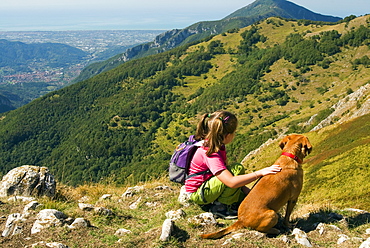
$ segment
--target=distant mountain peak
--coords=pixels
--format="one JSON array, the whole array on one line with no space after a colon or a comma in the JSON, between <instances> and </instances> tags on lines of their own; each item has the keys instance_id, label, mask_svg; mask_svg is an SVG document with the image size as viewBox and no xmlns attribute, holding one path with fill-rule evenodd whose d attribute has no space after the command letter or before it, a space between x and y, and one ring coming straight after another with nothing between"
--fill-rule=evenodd
<instances>
[{"instance_id":1,"label":"distant mountain peak","mask_svg":"<svg viewBox=\"0 0 370 248\"><path fill-rule=\"evenodd\" d=\"M198 22L183 29L173 29L157 36L154 41L136 46L129 49L119 56L113 57L108 60L88 66L82 72L75 80L75 82L82 81L100 73L111 69L134 58L142 57L153 54L160 53L191 42L198 41L207 37L225 32L235 28L242 28L250 25L258 21L271 17L279 17L291 19L305 19L315 21L336 22L342 19L338 17L328 16L315 13L305 8L285 0L258 0L236 11L219 21Z\"/></svg>"},{"instance_id":2,"label":"distant mountain peak","mask_svg":"<svg viewBox=\"0 0 370 248\"><path fill-rule=\"evenodd\" d=\"M286 18L301 19L306 19L316 21L333 22L337 22L343 18L326 15L319 14L311 11L307 9L292 2L285 0L257 0L252 3L240 9L225 17L224 19L228 19L238 17L247 17L255 15L258 15L265 18L275 16Z\"/></svg>"}]
</instances>

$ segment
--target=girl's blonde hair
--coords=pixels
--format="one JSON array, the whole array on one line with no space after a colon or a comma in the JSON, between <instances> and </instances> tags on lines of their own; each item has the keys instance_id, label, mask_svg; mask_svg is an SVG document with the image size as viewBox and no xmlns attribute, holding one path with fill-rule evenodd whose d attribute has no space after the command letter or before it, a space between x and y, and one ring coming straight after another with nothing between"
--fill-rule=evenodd
<instances>
[{"instance_id":1,"label":"girl's blonde hair","mask_svg":"<svg viewBox=\"0 0 370 248\"><path fill-rule=\"evenodd\" d=\"M238 123L237 119L235 115L227 111L217 111L211 114L204 114L201 119L197 126L196 135L196 139L199 140L205 139L204 146L209 148L205 155L209 156L213 153L218 152L223 144L224 139L226 135L234 133L237 127Z\"/></svg>"}]
</instances>

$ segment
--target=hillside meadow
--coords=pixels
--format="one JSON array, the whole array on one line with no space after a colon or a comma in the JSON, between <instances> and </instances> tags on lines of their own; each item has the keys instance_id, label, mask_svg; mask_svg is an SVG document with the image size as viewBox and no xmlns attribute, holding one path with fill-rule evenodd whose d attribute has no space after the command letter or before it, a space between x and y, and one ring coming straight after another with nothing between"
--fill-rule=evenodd
<instances>
[{"instance_id":1,"label":"hillside meadow","mask_svg":"<svg viewBox=\"0 0 370 248\"><path fill-rule=\"evenodd\" d=\"M350 238L339 246L358 248L367 237L366 230L370 228L369 201L369 170L368 166L369 152L369 124L370 114L340 125L332 125L317 131L305 133L313 146L313 151L304 161L303 166L305 174L303 190L291 217L292 229L288 230L278 224L281 234L274 236L268 236L245 229L237 231L240 236L236 238L231 234L217 240L203 240L198 236L203 233L208 233L232 224L234 220L217 219L217 225L196 225L187 220L205 212L199 206L192 204L184 206L177 201L181 185L169 181L166 174L148 182L117 187L114 183L90 183L74 187L58 183L56 196L52 199L46 197L36 198L42 205L30 213L30 217L23 224L23 233L8 237L0 237L1 247L29 247L33 244L39 243L36 247L46 247L38 242L50 243L55 242L73 247L204 247L214 246L231 247L300 247L291 232L294 227L306 231L309 242L315 247L337 247L339 238L344 235ZM90 227L71 229L66 226L49 228L37 234L28 234L37 213L42 209L56 209L64 213L70 218L84 218L90 222ZM271 164L279 156L278 139L265 146L256 154L242 162L248 170L254 170ZM161 241L162 224L166 218L166 212L182 209L186 215L174 221L174 228L168 241ZM25 204L21 201L11 201L1 198L0 212L4 217L0 219L0 226L4 227L6 218L9 214L22 211ZM82 202L110 209L115 214L107 216L88 211L81 210L77 205ZM122 197L125 191L134 186L142 186L143 190L135 192L132 197ZM121 236L115 232L122 228L130 231ZM322 234L318 228L319 222L326 229ZM104 200L100 197L108 193L112 196ZM137 208L131 206L138 201ZM281 216L285 215L282 209Z\"/></svg>"}]
</instances>

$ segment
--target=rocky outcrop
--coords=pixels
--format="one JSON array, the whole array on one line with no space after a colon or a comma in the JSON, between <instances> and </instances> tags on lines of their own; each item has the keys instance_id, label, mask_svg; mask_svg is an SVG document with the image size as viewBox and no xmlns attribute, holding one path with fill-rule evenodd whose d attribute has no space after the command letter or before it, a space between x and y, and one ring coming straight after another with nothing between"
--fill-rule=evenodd
<instances>
[{"instance_id":1,"label":"rocky outcrop","mask_svg":"<svg viewBox=\"0 0 370 248\"><path fill-rule=\"evenodd\" d=\"M336 123L340 124L350 120L370 113L370 84L366 84L358 89L358 90L350 94L345 98L339 101L331 107L335 110L330 115L311 130L311 131L315 131L332 124Z\"/></svg>"},{"instance_id":2,"label":"rocky outcrop","mask_svg":"<svg viewBox=\"0 0 370 248\"><path fill-rule=\"evenodd\" d=\"M10 171L5 175L0 183L0 197L4 197L13 195L20 196L46 196L53 197L55 194L56 186L56 182L53 175L49 173L48 168L28 165L26 165L19 167L15 168Z\"/></svg>"}]
</instances>

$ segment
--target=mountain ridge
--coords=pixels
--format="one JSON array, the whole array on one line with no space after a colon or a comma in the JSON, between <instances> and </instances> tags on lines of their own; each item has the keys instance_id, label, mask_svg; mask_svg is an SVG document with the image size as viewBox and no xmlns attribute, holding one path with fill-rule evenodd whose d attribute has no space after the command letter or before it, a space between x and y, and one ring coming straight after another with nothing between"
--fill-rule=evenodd
<instances>
[{"instance_id":1,"label":"mountain ridge","mask_svg":"<svg viewBox=\"0 0 370 248\"><path fill-rule=\"evenodd\" d=\"M268 17L278 16L286 18L303 19L307 19L317 21L336 22L342 19L338 17L333 17L317 14L291 2L284 0L258 0L245 7L236 11L224 18L218 21L207 21L195 23L183 29L173 29L157 36L154 41L142 44L129 49L121 55L117 55L103 62L96 63L85 68L81 73L74 81L77 82L87 79L92 76L114 68L120 64L128 61L132 59L163 52L176 47L198 41L212 35L220 34L229 30L245 27ZM289 12L284 10L279 6L284 6L285 3L289 8ZM264 11L259 12L259 6L263 6ZM243 11L247 8L247 12ZM278 6L278 12L276 9Z\"/></svg>"},{"instance_id":2,"label":"mountain ridge","mask_svg":"<svg viewBox=\"0 0 370 248\"><path fill-rule=\"evenodd\" d=\"M313 21L336 22L343 18L326 15L318 14L311 11L306 8L289 1L283 0L258 0L232 13L223 19L226 19L243 16L247 16L255 14L255 9L258 9L262 13L269 13L263 16L268 17L278 16L284 18L301 19L305 19Z\"/></svg>"}]
</instances>

